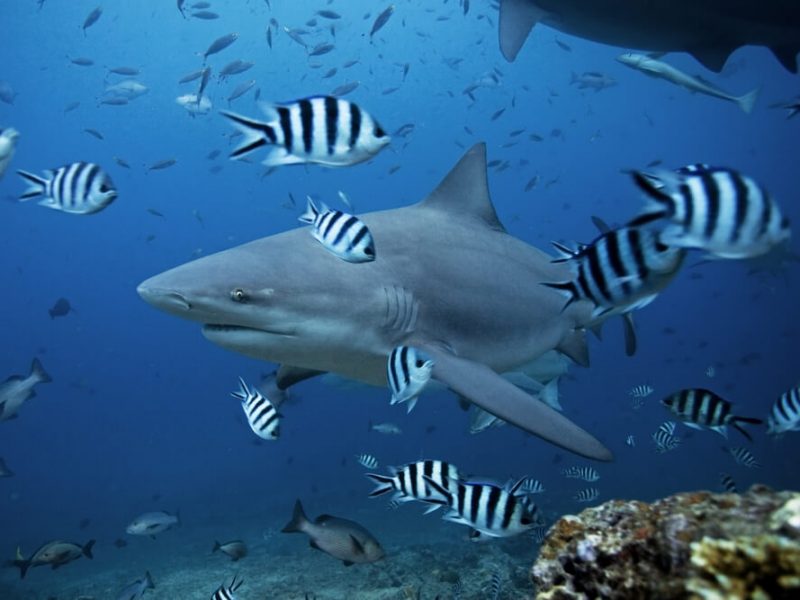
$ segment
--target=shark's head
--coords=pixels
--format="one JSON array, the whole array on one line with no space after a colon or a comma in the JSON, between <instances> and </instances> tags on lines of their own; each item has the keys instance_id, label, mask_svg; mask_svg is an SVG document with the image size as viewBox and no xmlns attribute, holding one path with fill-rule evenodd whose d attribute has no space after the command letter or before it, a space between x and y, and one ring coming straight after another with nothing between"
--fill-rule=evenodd
<instances>
[{"instance_id":1,"label":"shark's head","mask_svg":"<svg viewBox=\"0 0 800 600\"><path fill-rule=\"evenodd\" d=\"M231 350L252 356L263 357L265 351L297 333L306 290L286 287L287 279L281 272L284 267L269 259L270 253L261 247L273 238L268 238L193 261L152 277L139 285L137 291L144 300L167 313L203 324L203 335L211 341ZM285 301L290 294L292 302ZM273 256L277 262L277 251Z\"/></svg>"},{"instance_id":2,"label":"shark's head","mask_svg":"<svg viewBox=\"0 0 800 600\"><path fill-rule=\"evenodd\" d=\"M627 52L617 56L617 61L621 62L621 63L631 67L636 68L640 66L650 58L645 55L637 53Z\"/></svg>"}]
</instances>

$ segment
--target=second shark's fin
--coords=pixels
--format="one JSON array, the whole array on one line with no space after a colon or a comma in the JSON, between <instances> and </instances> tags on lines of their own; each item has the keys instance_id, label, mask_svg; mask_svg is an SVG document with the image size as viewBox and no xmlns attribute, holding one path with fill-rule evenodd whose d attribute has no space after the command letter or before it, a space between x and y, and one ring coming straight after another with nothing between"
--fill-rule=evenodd
<instances>
[{"instance_id":1,"label":"second shark's fin","mask_svg":"<svg viewBox=\"0 0 800 600\"><path fill-rule=\"evenodd\" d=\"M596 460L609 461L613 459L611 451L590 434L559 413L504 379L486 365L461 358L436 345L414 343L415 346L425 350L434 359L433 378L443 383L456 393L468 399L479 407L520 428L558 446L582 456Z\"/></svg>"},{"instance_id":2,"label":"second shark's fin","mask_svg":"<svg viewBox=\"0 0 800 600\"><path fill-rule=\"evenodd\" d=\"M547 14L529 0L502 0L500 4L499 24L500 48L503 55L509 62L513 62L535 24Z\"/></svg>"}]
</instances>

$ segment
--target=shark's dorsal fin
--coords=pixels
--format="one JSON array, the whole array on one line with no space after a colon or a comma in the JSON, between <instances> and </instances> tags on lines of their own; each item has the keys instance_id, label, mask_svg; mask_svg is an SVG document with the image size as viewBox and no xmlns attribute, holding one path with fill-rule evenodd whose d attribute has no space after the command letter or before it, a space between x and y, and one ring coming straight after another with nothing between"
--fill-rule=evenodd
<instances>
[{"instance_id":1,"label":"shark's dorsal fin","mask_svg":"<svg viewBox=\"0 0 800 600\"><path fill-rule=\"evenodd\" d=\"M485 143L480 142L468 150L434 190L419 205L448 213L455 217L460 214L473 216L483 221L491 228L500 231L505 231L497 216L489 194L487 174L486 151Z\"/></svg>"}]
</instances>

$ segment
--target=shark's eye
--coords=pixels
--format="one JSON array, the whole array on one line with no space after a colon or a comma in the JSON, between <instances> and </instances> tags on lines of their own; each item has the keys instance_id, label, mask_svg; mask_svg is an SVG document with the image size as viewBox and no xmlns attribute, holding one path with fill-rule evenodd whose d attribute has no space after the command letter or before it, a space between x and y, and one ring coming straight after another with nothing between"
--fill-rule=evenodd
<instances>
[{"instance_id":1,"label":"shark's eye","mask_svg":"<svg viewBox=\"0 0 800 600\"><path fill-rule=\"evenodd\" d=\"M240 288L236 288L231 291L231 299L237 302L247 302L248 297L245 291Z\"/></svg>"}]
</instances>

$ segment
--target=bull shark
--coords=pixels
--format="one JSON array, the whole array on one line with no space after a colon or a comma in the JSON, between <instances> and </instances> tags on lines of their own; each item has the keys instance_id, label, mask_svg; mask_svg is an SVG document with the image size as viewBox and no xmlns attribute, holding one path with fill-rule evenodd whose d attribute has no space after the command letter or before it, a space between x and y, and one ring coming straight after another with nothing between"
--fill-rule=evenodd
<instances>
[{"instance_id":1,"label":"bull shark","mask_svg":"<svg viewBox=\"0 0 800 600\"><path fill-rule=\"evenodd\" d=\"M531 30L538 22L566 33L605 44L654 52L688 52L709 69L719 72L730 55L738 48L747 45L767 46L784 67L792 73L798 72L797 55L800 50L800 11L795 0L733 1L729 0L577 0L501 0L499 25L500 49L508 61L515 59Z\"/></svg>"},{"instance_id":2,"label":"bull shark","mask_svg":"<svg viewBox=\"0 0 800 600\"><path fill-rule=\"evenodd\" d=\"M412 206L360 215L376 241L376 260L364 263L346 263L323 249L305 227L276 234L184 264L141 282L137 291L146 302L170 314L203 324L202 333L210 341L235 352L279 364L272 392L279 396L293 384L326 372L374 385L387 387L387 361L392 349L402 344L420 348L434 360L433 379L490 413L560 447L595 460L612 460L612 453L592 435L499 375L531 362L554 349L587 366L588 352L582 324L591 320L591 305L579 301L565 309L562 294L541 284L571 278L568 266L551 263L551 257L507 233L498 219L488 191L485 144L473 146L428 196Z\"/></svg>"}]
</instances>

